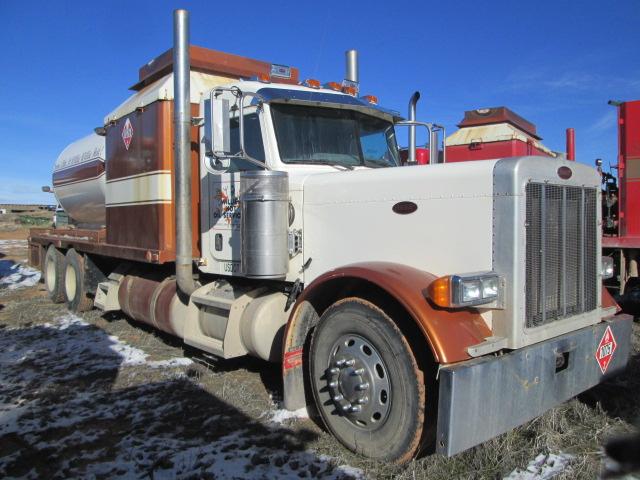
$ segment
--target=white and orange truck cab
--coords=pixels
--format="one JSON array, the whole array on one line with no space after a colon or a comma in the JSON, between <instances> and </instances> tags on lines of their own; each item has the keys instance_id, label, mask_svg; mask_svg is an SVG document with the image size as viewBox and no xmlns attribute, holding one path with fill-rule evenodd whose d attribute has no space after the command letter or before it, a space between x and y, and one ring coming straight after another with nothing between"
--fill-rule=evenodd
<instances>
[{"instance_id":1,"label":"white and orange truck cab","mask_svg":"<svg viewBox=\"0 0 640 480\"><path fill-rule=\"evenodd\" d=\"M32 229L30 262L42 269L50 297L77 312L94 307L121 312L183 339L185 343L226 359L246 355L282 363L285 407L294 410L313 404L324 424L345 446L364 455L399 462L410 460L426 445L442 454L453 455L521 424L622 370L629 358L631 318L620 314L602 286L600 178L595 170L575 162L529 156L470 162L401 167L395 131L398 125L433 128L433 124L404 121L398 113L379 107L374 96L359 97L354 51L348 52L347 79L340 83L300 82L297 69L189 46L187 12L175 12L175 47L141 68L134 94L105 117L103 126L62 153L53 170L54 192L77 226L66 230Z\"/></svg>"}]
</instances>

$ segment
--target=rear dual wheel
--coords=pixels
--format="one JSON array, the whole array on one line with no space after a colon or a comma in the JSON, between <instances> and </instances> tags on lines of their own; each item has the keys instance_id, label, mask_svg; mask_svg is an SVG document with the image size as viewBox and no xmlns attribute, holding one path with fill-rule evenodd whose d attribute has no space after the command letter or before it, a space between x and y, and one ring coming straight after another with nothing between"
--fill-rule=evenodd
<instances>
[{"instance_id":1,"label":"rear dual wheel","mask_svg":"<svg viewBox=\"0 0 640 480\"><path fill-rule=\"evenodd\" d=\"M44 265L44 276L45 286L52 302L57 303L61 303L65 301L64 285L65 273L65 255L59 250L52 245L50 245L47 250Z\"/></svg>"},{"instance_id":2,"label":"rear dual wheel","mask_svg":"<svg viewBox=\"0 0 640 480\"><path fill-rule=\"evenodd\" d=\"M65 257L65 262L64 289L66 300L67 308L74 312L82 312L90 310L93 306L93 298L89 295L85 275L85 258L74 249L69 249Z\"/></svg>"},{"instance_id":3,"label":"rear dual wheel","mask_svg":"<svg viewBox=\"0 0 640 480\"><path fill-rule=\"evenodd\" d=\"M323 314L313 334L310 349L310 372L312 389L319 412L327 428L348 448L366 456L401 463L409 460L417 454L421 443L424 426L425 392L423 375L405 337L393 321L381 310L369 302L356 298L348 298L333 305Z\"/></svg>"}]
</instances>

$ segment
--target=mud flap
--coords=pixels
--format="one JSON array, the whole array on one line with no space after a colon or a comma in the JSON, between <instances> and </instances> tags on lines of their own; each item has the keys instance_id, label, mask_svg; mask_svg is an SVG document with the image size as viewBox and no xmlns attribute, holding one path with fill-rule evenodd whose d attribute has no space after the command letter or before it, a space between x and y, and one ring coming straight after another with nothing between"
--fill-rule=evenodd
<instances>
[{"instance_id":1,"label":"mud flap","mask_svg":"<svg viewBox=\"0 0 640 480\"><path fill-rule=\"evenodd\" d=\"M484 357L444 367L439 372L439 398L436 452L449 456L456 454L488 440L530 420L559 404L598 384L608 377L621 372L626 366L630 353L632 317L628 315L619 315L598 324L499 356ZM602 342L609 326L615 340L615 349L611 356L612 345L602 346ZM606 363L604 374L601 365ZM607 358L597 358L598 354Z\"/></svg>"}]
</instances>

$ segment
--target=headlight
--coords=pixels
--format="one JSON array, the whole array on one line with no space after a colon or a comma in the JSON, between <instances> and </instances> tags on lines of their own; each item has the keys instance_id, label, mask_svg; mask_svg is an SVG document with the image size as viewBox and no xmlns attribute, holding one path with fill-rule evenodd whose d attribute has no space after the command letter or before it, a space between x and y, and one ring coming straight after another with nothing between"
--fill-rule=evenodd
<instances>
[{"instance_id":1,"label":"headlight","mask_svg":"<svg viewBox=\"0 0 640 480\"><path fill-rule=\"evenodd\" d=\"M469 306L489 304L489 303L496 302L500 299L501 284L500 276L491 271L486 273L478 273L454 275L441 277L432 282L428 288L428 296L436 305L447 308L457 308Z\"/></svg>"},{"instance_id":2,"label":"headlight","mask_svg":"<svg viewBox=\"0 0 640 480\"><path fill-rule=\"evenodd\" d=\"M601 274L603 279L608 279L614 277L614 267L613 258L604 256L603 255L601 265Z\"/></svg>"},{"instance_id":3,"label":"headlight","mask_svg":"<svg viewBox=\"0 0 640 480\"><path fill-rule=\"evenodd\" d=\"M481 282L478 280L464 281L464 279L461 283L462 302L466 303L469 302L473 302L481 298L482 288Z\"/></svg>"},{"instance_id":4,"label":"headlight","mask_svg":"<svg viewBox=\"0 0 640 480\"><path fill-rule=\"evenodd\" d=\"M495 298L498 296L499 286L499 278L496 276L490 276L492 277L487 277L482 280L482 298Z\"/></svg>"}]
</instances>

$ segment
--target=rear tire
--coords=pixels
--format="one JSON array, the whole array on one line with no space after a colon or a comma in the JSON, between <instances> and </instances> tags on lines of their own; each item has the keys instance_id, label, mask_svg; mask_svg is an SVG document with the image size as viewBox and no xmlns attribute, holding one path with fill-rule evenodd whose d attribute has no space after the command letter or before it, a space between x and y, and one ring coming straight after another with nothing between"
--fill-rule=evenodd
<instances>
[{"instance_id":1,"label":"rear tire","mask_svg":"<svg viewBox=\"0 0 640 480\"><path fill-rule=\"evenodd\" d=\"M354 452L373 458L400 463L408 462L419 452L424 426L425 399L424 376L406 339L394 322L381 310L367 301L357 298L347 298L334 304L322 315L313 334L310 347L310 378L316 406L327 428L341 443Z\"/></svg>"},{"instance_id":2,"label":"rear tire","mask_svg":"<svg viewBox=\"0 0 640 480\"><path fill-rule=\"evenodd\" d=\"M87 289L85 275L85 264L84 257L74 249L68 249L66 256L66 264L64 280L64 290L68 309L74 312L82 312L90 310L93 306L93 298L89 296Z\"/></svg>"},{"instance_id":3,"label":"rear tire","mask_svg":"<svg viewBox=\"0 0 640 480\"><path fill-rule=\"evenodd\" d=\"M44 268L44 278L46 289L51 300L55 303L61 303L65 301L64 285L65 265L65 255L51 244L47 250L45 257Z\"/></svg>"}]
</instances>

